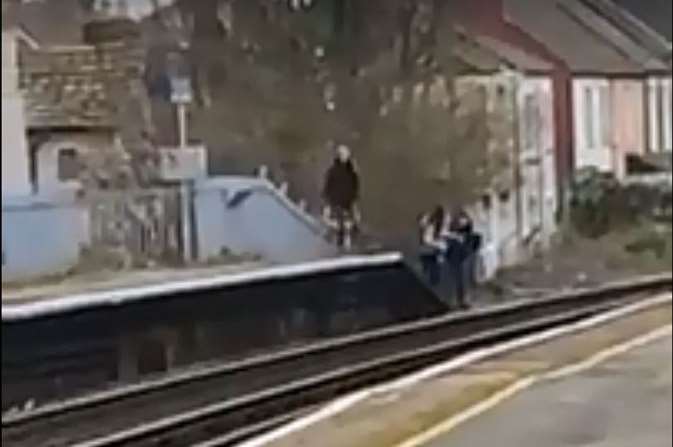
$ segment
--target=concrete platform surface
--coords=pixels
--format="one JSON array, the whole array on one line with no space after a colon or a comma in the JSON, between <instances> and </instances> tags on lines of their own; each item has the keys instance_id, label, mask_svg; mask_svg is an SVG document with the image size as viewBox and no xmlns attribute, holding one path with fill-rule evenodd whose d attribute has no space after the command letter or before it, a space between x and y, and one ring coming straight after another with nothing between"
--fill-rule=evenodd
<instances>
[{"instance_id":1,"label":"concrete platform surface","mask_svg":"<svg viewBox=\"0 0 673 447\"><path fill-rule=\"evenodd\" d=\"M28 283L17 285L2 285L2 304L10 306L60 298L76 294L98 292L160 284L173 281L195 280L252 271L267 267L270 265L262 262L244 262L228 265L196 268L143 270L129 271L105 271L83 275L75 275L56 281L46 281L42 283Z\"/></svg>"},{"instance_id":2,"label":"concrete platform surface","mask_svg":"<svg viewBox=\"0 0 673 447\"><path fill-rule=\"evenodd\" d=\"M556 381L542 383L527 390L481 416L468 422L449 434L427 444L427 447L547 447L670 447L673 435L672 424L672 343L669 337L660 341L618 357L588 371Z\"/></svg>"},{"instance_id":3,"label":"concrete platform surface","mask_svg":"<svg viewBox=\"0 0 673 447\"><path fill-rule=\"evenodd\" d=\"M643 428L660 428L665 420L670 420L670 344L644 353L650 369L627 372L621 382L603 385L590 382L594 374L607 379L620 365L614 362L587 375L576 384L581 394L568 392L561 388L564 382L546 385L536 397L539 401L529 409L522 405L521 412L513 420L481 426L481 417L485 421L490 412L476 415L472 426L469 419L463 427L471 427L474 433L465 431L461 439L426 436L447 424L451 425L475 408L522 382L534 377L542 377L586 362L619 346L627 346L653 334L670 335L671 313L670 294L662 294L665 303L554 339L477 361L453 371L398 389L375 393L356 403L306 425L248 443L246 447L537 447L623 447L618 444L586 444L584 440L592 441L591 432L583 438L579 435L567 443L545 442L545 426L555 427L555 421L563 422L554 408L546 409L544 399L545 393L556 393L571 400L561 405L560 413L566 410L569 422L579 421L592 425L591 416L595 415L598 434L602 435L609 431L610 414L600 413L601 406L584 405L582 398L612 399L610 409L616 411L635 400L644 400L633 407L642 417L633 423L649 418L652 412L658 413ZM526 445L526 424L533 424L542 434ZM521 428L520 437L509 439L499 431ZM637 387L637 382L649 378L651 384L642 390ZM625 447L650 447L643 443L626 443ZM651 447L670 446L670 428L668 442ZM456 437L463 425L456 423ZM630 426L623 424L621 435ZM625 395L616 394L623 388Z\"/></svg>"}]
</instances>

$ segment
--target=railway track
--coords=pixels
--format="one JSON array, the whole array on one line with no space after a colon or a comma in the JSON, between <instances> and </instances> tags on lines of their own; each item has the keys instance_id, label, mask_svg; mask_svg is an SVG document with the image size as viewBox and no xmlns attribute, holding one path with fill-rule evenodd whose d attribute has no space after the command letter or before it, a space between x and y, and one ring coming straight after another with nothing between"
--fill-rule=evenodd
<instances>
[{"instance_id":1,"label":"railway track","mask_svg":"<svg viewBox=\"0 0 673 447\"><path fill-rule=\"evenodd\" d=\"M217 447L231 445L255 434L283 423L310 407L359 388L391 379L478 348L583 319L637 301L646 295L671 290L670 274L540 300L521 302L394 327L277 353L232 364L215 366L40 408L30 412L2 417L2 442L9 446L78 446L82 447L135 446L187 446Z\"/></svg>"}]
</instances>

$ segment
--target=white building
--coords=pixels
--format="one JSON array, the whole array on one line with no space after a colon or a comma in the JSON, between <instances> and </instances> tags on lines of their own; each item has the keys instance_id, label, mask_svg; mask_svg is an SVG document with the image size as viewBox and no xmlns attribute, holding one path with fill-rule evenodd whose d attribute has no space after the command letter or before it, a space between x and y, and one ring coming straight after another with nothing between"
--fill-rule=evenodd
<instances>
[{"instance_id":1,"label":"white building","mask_svg":"<svg viewBox=\"0 0 673 447\"><path fill-rule=\"evenodd\" d=\"M491 276L497 269L517 264L528 259L533 252L547 246L557 229L556 216L558 205L554 140L553 99L552 82L550 75L551 66L545 62L504 43L482 36L465 36L462 47L463 57L474 69L457 79L457 94L464 94L477 88L482 90L487 102L488 117L493 116L497 120L490 124L492 149L507 153L508 167L496 178L492 189L482 202L473 208L480 228L485 236L484 259L486 266L486 276Z\"/></svg>"},{"instance_id":2,"label":"white building","mask_svg":"<svg viewBox=\"0 0 673 447\"><path fill-rule=\"evenodd\" d=\"M17 66L18 44L22 37L20 30L2 30L2 196L22 196L29 195L32 191L29 173L29 157L26 136L26 127L23 98L18 86L18 71Z\"/></svg>"}]
</instances>

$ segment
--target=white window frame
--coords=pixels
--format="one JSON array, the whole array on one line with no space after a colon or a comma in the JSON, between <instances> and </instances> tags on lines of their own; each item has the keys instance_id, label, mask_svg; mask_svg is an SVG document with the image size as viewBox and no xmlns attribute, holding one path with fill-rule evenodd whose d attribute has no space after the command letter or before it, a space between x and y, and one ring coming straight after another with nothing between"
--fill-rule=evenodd
<instances>
[{"instance_id":1,"label":"white window frame","mask_svg":"<svg viewBox=\"0 0 673 447\"><path fill-rule=\"evenodd\" d=\"M597 92L598 98L597 103L597 122L599 131L598 135L599 139L600 149L612 147L612 142L613 128L612 124L613 120L612 115L612 92L609 84L599 85Z\"/></svg>"},{"instance_id":2,"label":"white window frame","mask_svg":"<svg viewBox=\"0 0 673 447\"><path fill-rule=\"evenodd\" d=\"M583 147L587 149L592 150L597 148L596 142L597 140L596 136L595 113L596 100L595 93L595 89L588 85L582 87L582 107L583 115L581 118L583 122L583 130L582 134L583 142Z\"/></svg>"},{"instance_id":3,"label":"white window frame","mask_svg":"<svg viewBox=\"0 0 673 447\"><path fill-rule=\"evenodd\" d=\"M593 151L607 149L612 145L612 93L609 80L601 79L578 80L575 89L575 99L577 103L575 109L577 130L576 134L579 148Z\"/></svg>"},{"instance_id":4,"label":"white window frame","mask_svg":"<svg viewBox=\"0 0 673 447\"><path fill-rule=\"evenodd\" d=\"M673 88L671 78L650 78L647 83L648 119L648 148L651 153L659 153L665 151L671 151L673 147Z\"/></svg>"},{"instance_id":5,"label":"white window frame","mask_svg":"<svg viewBox=\"0 0 673 447\"><path fill-rule=\"evenodd\" d=\"M658 107L658 103L656 94L658 87L657 79L650 78L652 79L648 79L647 86L648 117L648 147L649 151L654 153L659 151L659 130Z\"/></svg>"},{"instance_id":6,"label":"white window frame","mask_svg":"<svg viewBox=\"0 0 673 447\"><path fill-rule=\"evenodd\" d=\"M664 151L671 152L673 149L673 82L671 78L663 80L663 85L662 92L663 96L662 100L663 112L663 119L662 121L664 125L663 134L663 141L664 145L662 149Z\"/></svg>"}]
</instances>

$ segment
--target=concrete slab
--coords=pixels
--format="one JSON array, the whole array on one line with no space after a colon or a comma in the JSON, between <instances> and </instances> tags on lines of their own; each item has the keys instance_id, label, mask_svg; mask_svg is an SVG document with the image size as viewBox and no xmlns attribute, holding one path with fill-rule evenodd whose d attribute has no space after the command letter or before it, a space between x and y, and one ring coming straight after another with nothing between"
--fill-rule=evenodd
<instances>
[{"instance_id":1,"label":"concrete slab","mask_svg":"<svg viewBox=\"0 0 673 447\"><path fill-rule=\"evenodd\" d=\"M473 364L457 372L422 382L408 388L389 393L375 395L329 418L315 422L307 428L265 443L251 443L249 445L271 447L322 446L327 447L391 447L401 445L405 442L528 378L581 362L610 347L623 343L671 324L671 304L669 302L655 308L639 312L587 330ZM484 447L501 444L495 436L487 443L464 444L472 447ZM533 447L557 447L565 444L542 444Z\"/></svg>"},{"instance_id":2,"label":"concrete slab","mask_svg":"<svg viewBox=\"0 0 673 447\"><path fill-rule=\"evenodd\" d=\"M451 433L426 444L427 447L470 447L496 445L503 447L582 446L587 447L662 447L670 444L673 434L671 421L672 413L672 370L671 366L672 340L668 337L660 341L629 353L583 373L560 380L540 384L518 395L479 418L468 422Z\"/></svg>"},{"instance_id":3,"label":"concrete slab","mask_svg":"<svg viewBox=\"0 0 673 447\"><path fill-rule=\"evenodd\" d=\"M83 275L77 275L65 278L59 281L47 282L43 284L25 284L2 287L2 303L3 307L60 298L76 294L96 292L161 284L172 281L194 280L246 272L261 269L270 265L262 262L246 262L222 266L182 269L167 269L128 271L124 272L106 271Z\"/></svg>"},{"instance_id":4,"label":"concrete slab","mask_svg":"<svg viewBox=\"0 0 673 447\"><path fill-rule=\"evenodd\" d=\"M60 290L56 287L43 289L30 287L23 292L7 293L3 289L2 316L3 322L22 320L101 306L120 305L128 302L151 299L173 294L177 294L199 290L223 289L230 287L290 279L357 269L397 265L402 262L401 254L392 252L373 255L357 255L341 256L294 264L265 266L254 264L239 265L227 270L212 270L201 272L197 270L176 270L160 272L139 272L135 275L122 275L108 282L91 283L91 289L87 289L85 283L79 283L80 289L73 282Z\"/></svg>"}]
</instances>

